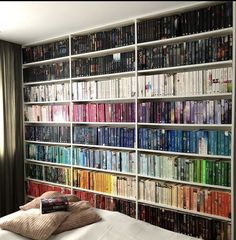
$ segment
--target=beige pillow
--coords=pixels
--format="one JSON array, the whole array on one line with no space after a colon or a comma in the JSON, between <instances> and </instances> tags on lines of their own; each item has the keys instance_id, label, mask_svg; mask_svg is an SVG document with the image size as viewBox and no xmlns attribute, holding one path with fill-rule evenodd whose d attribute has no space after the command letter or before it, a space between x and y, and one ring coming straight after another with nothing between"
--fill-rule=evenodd
<instances>
[{"instance_id":1,"label":"beige pillow","mask_svg":"<svg viewBox=\"0 0 236 240\"><path fill-rule=\"evenodd\" d=\"M61 211L51 213L47 214L41 214L39 209L29 209L31 210L24 211L18 216L14 218L4 221L0 223L0 228L14 232L25 237L37 240L44 240L48 239L53 232L57 229L60 224L64 221L66 217L68 217L70 213Z\"/></svg>"},{"instance_id":2,"label":"beige pillow","mask_svg":"<svg viewBox=\"0 0 236 240\"><path fill-rule=\"evenodd\" d=\"M40 196L36 198L22 206L18 207L22 210L28 210L34 208L40 208L40 200L43 198L51 198L55 197L66 196L69 202L74 202L79 201L79 200L78 196L74 195L67 194L63 194L59 192L55 191L47 191Z\"/></svg>"},{"instance_id":3,"label":"beige pillow","mask_svg":"<svg viewBox=\"0 0 236 240\"><path fill-rule=\"evenodd\" d=\"M79 201L81 202L71 204L69 207L69 210L71 213L65 221L61 223L61 224L56 230L53 234L59 234L59 233L81 227L97 222L101 220L101 217L96 213L95 209L88 207L89 203L85 201Z\"/></svg>"}]
</instances>

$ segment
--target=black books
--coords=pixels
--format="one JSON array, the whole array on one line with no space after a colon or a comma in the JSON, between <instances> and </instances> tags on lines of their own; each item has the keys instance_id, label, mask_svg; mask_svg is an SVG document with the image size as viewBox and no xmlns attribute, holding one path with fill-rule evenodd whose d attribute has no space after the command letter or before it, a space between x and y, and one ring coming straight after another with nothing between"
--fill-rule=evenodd
<instances>
[{"instance_id":1,"label":"black books","mask_svg":"<svg viewBox=\"0 0 236 240\"><path fill-rule=\"evenodd\" d=\"M40 205L41 213L43 214L58 211L66 211L68 208L69 203L67 198L64 196L62 197L58 197L46 199L41 199Z\"/></svg>"}]
</instances>

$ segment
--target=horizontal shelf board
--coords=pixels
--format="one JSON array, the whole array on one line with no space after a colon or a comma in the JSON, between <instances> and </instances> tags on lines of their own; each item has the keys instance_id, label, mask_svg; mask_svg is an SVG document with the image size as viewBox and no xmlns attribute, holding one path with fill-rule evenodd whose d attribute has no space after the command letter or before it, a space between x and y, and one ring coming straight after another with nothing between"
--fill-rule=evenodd
<instances>
[{"instance_id":1,"label":"horizontal shelf board","mask_svg":"<svg viewBox=\"0 0 236 240\"><path fill-rule=\"evenodd\" d=\"M102 172L114 174L119 175L135 176L137 175L134 173L125 172L115 171L103 169L88 167L76 165L72 165L73 168L85 169L88 170Z\"/></svg>"},{"instance_id":2,"label":"horizontal shelf board","mask_svg":"<svg viewBox=\"0 0 236 240\"><path fill-rule=\"evenodd\" d=\"M172 128L182 128L187 129L185 128L198 129L231 129L232 125L233 124L178 124L172 123L174 124L166 123L138 123L138 126L146 126L155 127Z\"/></svg>"},{"instance_id":3,"label":"horizontal shelf board","mask_svg":"<svg viewBox=\"0 0 236 240\"><path fill-rule=\"evenodd\" d=\"M83 147L92 148L90 147L95 148L107 149L122 150L131 151L135 151L135 148L120 147L112 146L97 145L93 145L79 144L73 143L72 146Z\"/></svg>"},{"instance_id":4,"label":"horizontal shelf board","mask_svg":"<svg viewBox=\"0 0 236 240\"><path fill-rule=\"evenodd\" d=\"M185 65L170 67L166 67L153 69L141 70L136 71L141 74L150 73L159 73L172 72L183 71L187 71L195 69L201 70L199 69L208 69L216 67L216 68L232 66L232 60L228 60L226 61L222 61L206 63L194 64L189 65Z\"/></svg>"},{"instance_id":5,"label":"horizontal shelf board","mask_svg":"<svg viewBox=\"0 0 236 240\"><path fill-rule=\"evenodd\" d=\"M89 192L102 195L107 196L113 197L126 200L135 201L137 201L133 198L130 198L122 196L112 194L101 192L100 192L93 190L86 189L78 187L71 187L75 190L79 190L82 191Z\"/></svg>"},{"instance_id":6,"label":"horizontal shelf board","mask_svg":"<svg viewBox=\"0 0 236 240\"><path fill-rule=\"evenodd\" d=\"M74 59L80 58L95 57L109 55L111 55L115 53L120 53L135 50L135 44L132 45L125 46L121 46L121 47L107 49L96 51L85 53L77 54L75 55L71 55L71 58Z\"/></svg>"},{"instance_id":7,"label":"horizontal shelf board","mask_svg":"<svg viewBox=\"0 0 236 240\"><path fill-rule=\"evenodd\" d=\"M231 158L231 156L212 155L201 154L193 153L187 153L177 152L165 151L157 150L145 149L137 148L138 152L156 153L158 154L175 155L184 156L195 157L206 158L223 159L230 160Z\"/></svg>"},{"instance_id":8,"label":"horizontal shelf board","mask_svg":"<svg viewBox=\"0 0 236 240\"><path fill-rule=\"evenodd\" d=\"M57 163L45 161L35 160L30 159L26 159L25 162L28 163L34 163L44 165L49 165L58 166L67 167L71 167L71 165L69 164Z\"/></svg>"},{"instance_id":9,"label":"horizontal shelf board","mask_svg":"<svg viewBox=\"0 0 236 240\"><path fill-rule=\"evenodd\" d=\"M228 28L220 29L211 31L198 33L189 35L181 36L165 39L157 40L148 42L138 43L137 46L139 47L154 46L152 45L158 46L167 44L183 42L187 41L191 41L201 39L210 37L219 36L230 34L232 34L233 30L232 26Z\"/></svg>"},{"instance_id":10,"label":"horizontal shelf board","mask_svg":"<svg viewBox=\"0 0 236 240\"><path fill-rule=\"evenodd\" d=\"M156 203L146 201L142 200L138 200L138 203L143 203L149 205L155 206L157 207L164 208L180 212L188 213L190 214L202 216L208 218L217 219L229 222L231 222L231 219L229 218L224 217L216 215L200 212L186 209L175 207L169 205Z\"/></svg>"},{"instance_id":11,"label":"horizontal shelf board","mask_svg":"<svg viewBox=\"0 0 236 240\"><path fill-rule=\"evenodd\" d=\"M41 81L29 82L22 84L25 86L23 87L34 85L49 84L60 83L69 82L70 80L70 78L64 78L66 79L49 80Z\"/></svg>"},{"instance_id":12,"label":"horizontal shelf board","mask_svg":"<svg viewBox=\"0 0 236 240\"><path fill-rule=\"evenodd\" d=\"M60 122L46 121L24 121L25 124L37 124L42 125L40 124L55 125L61 125L59 124L66 125L70 125L70 124L69 120L68 122Z\"/></svg>"},{"instance_id":13,"label":"horizontal shelf board","mask_svg":"<svg viewBox=\"0 0 236 240\"><path fill-rule=\"evenodd\" d=\"M105 74L90 76L79 77L75 77L70 80L75 81L89 80L93 79L100 79L102 78L107 79L117 77L121 77L133 75L133 76L135 75L135 71L130 71L128 72L123 72L117 73Z\"/></svg>"},{"instance_id":14,"label":"horizontal shelf board","mask_svg":"<svg viewBox=\"0 0 236 240\"><path fill-rule=\"evenodd\" d=\"M80 125L80 124L84 125L88 125L103 126L118 126L116 125L120 126L135 127L135 122L72 122L72 124L76 125Z\"/></svg>"},{"instance_id":15,"label":"horizontal shelf board","mask_svg":"<svg viewBox=\"0 0 236 240\"><path fill-rule=\"evenodd\" d=\"M52 105L56 104L54 105L59 104L70 103L70 100L66 100L62 101L46 101L32 102L24 102L25 105L48 105L46 104L50 105Z\"/></svg>"},{"instance_id":16,"label":"horizontal shelf board","mask_svg":"<svg viewBox=\"0 0 236 240\"><path fill-rule=\"evenodd\" d=\"M179 180L171 179L167 178L169 179L159 177L151 176L146 175L138 174L138 177L143 178L151 179L161 181L173 183L177 183L187 185L191 185L196 186L209 188L218 189L229 191L231 191L231 187L221 186L220 185L206 184L195 182L191 182Z\"/></svg>"},{"instance_id":17,"label":"horizontal shelf board","mask_svg":"<svg viewBox=\"0 0 236 240\"><path fill-rule=\"evenodd\" d=\"M71 143L61 143L57 142L59 143L55 142L49 142L37 141L25 140L26 143L38 144L45 145L51 145L66 146L71 146Z\"/></svg>"},{"instance_id":18,"label":"horizontal shelf board","mask_svg":"<svg viewBox=\"0 0 236 240\"><path fill-rule=\"evenodd\" d=\"M220 93L210 94L194 95L176 96L162 96L144 97L139 97L136 99L141 100L166 100L164 101L173 100L182 100L194 99L198 100L203 99L210 99L208 100L215 99L223 99L221 98L227 99L231 99L232 97L232 93L228 92L230 93Z\"/></svg>"},{"instance_id":19,"label":"horizontal shelf board","mask_svg":"<svg viewBox=\"0 0 236 240\"><path fill-rule=\"evenodd\" d=\"M99 102L97 103L102 102L108 103L113 102L134 102L135 100L135 98L131 97L133 98L115 98L99 99L90 99L76 100L72 100L73 103L88 102L96 102L94 103Z\"/></svg>"},{"instance_id":20,"label":"horizontal shelf board","mask_svg":"<svg viewBox=\"0 0 236 240\"><path fill-rule=\"evenodd\" d=\"M22 65L23 67L24 68L25 68L38 65L42 65L50 63L58 62L68 60L69 62L69 56L64 56L66 57L61 57L52 59L44 60L35 62L27 63Z\"/></svg>"},{"instance_id":21,"label":"horizontal shelf board","mask_svg":"<svg viewBox=\"0 0 236 240\"><path fill-rule=\"evenodd\" d=\"M71 188L71 186L69 185L62 184L50 182L42 180L35 179L27 177L26 180L37 182L46 184L51 185L59 186L60 187Z\"/></svg>"}]
</instances>

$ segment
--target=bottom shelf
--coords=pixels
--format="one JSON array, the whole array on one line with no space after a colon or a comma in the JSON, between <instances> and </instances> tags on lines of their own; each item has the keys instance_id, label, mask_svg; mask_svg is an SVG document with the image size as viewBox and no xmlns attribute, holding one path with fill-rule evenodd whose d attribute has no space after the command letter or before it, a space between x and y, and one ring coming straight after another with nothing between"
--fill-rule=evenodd
<instances>
[{"instance_id":1,"label":"bottom shelf","mask_svg":"<svg viewBox=\"0 0 236 240\"><path fill-rule=\"evenodd\" d=\"M147 203L143 202L138 202L121 199L117 197L106 196L91 192L75 189L74 190L57 186L30 180L31 181L27 181L27 194L33 196L38 196L47 191L59 191L65 193L71 193L77 195L82 200L86 200L90 202L91 206L112 211L117 211L132 217L166 229L202 239L209 240L214 240L218 239L231 240L231 223L222 219L215 219L205 216L201 216L177 211L173 209L169 209L159 206L151 206Z\"/></svg>"}]
</instances>

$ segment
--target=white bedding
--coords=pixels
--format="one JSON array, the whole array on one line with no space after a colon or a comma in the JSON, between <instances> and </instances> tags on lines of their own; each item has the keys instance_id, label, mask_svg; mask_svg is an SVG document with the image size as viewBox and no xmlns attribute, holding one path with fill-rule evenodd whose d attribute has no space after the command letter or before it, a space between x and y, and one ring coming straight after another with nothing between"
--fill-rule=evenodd
<instances>
[{"instance_id":1,"label":"white bedding","mask_svg":"<svg viewBox=\"0 0 236 240\"><path fill-rule=\"evenodd\" d=\"M142 221L134 219L118 212L113 212L105 210L95 209L99 213L103 220L101 221L84 227L69 231L56 235L51 236L48 240L160 240L193 240L197 238L195 238L163 229L152 225ZM0 229L0 240L25 240L28 239L21 236L5 230ZM20 213L20 211L14 213L1 218L0 217L0 221L4 221L4 219L14 217Z\"/></svg>"}]
</instances>

